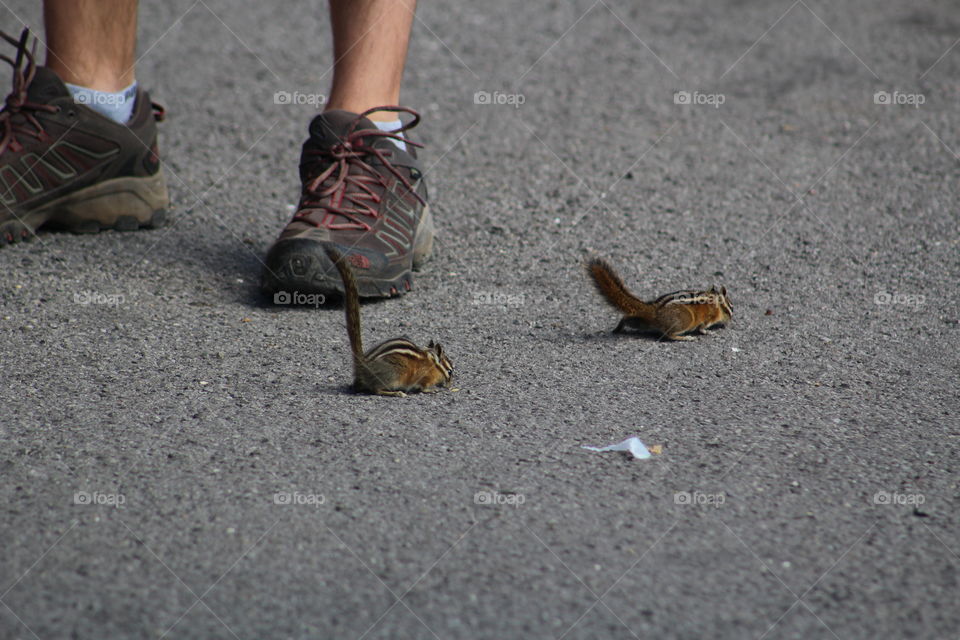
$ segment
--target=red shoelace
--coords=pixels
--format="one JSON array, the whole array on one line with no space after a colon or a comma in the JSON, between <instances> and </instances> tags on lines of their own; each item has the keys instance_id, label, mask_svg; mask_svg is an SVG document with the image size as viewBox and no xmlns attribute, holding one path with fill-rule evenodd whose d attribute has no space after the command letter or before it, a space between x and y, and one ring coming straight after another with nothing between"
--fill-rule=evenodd
<instances>
[{"instance_id":1,"label":"red shoelace","mask_svg":"<svg viewBox=\"0 0 960 640\"><path fill-rule=\"evenodd\" d=\"M388 158L394 152L371 146L374 138L391 138L415 147L424 146L405 139L401 134L417 125L420 119L418 112L402 107L375 107L360 114L348 128L345 138L328 149L308 150L306 154L315 155L333 162L329 167L305 184L300 206L301 212L294 217L316 226L331 229L354 229L371 230L371 225L362 218L378 216L378 208L388 183L383 175L367 162L372 155L422 204L426 204L422 197L415 192L410 180L391 164ZM392 131L376 129L355 129L363 118L376 111L404 112L413 115L413 120ZM336 215L326 216L320 222L311 218L317 208ZM337 216L342 217L346 221L338 221ZM361 171L351 171L352 167Z\"/></svg>"},{"instance_id":2,"label":"red shoelace","mask_svg":"<svg viewBox=\"0 0 960 640\"><path fill-rule=\"evenodd\" d=\"M0 32L0 37L17 48L16 59L0 54L0 59L13 66L13 88L0 111L0 156L8 149L19 151L23 147L17 139L17 135L28 135L42 141L48 137L42 125L32 112L44 112L53 113L58 111L58 107L28 101L27 90L36 73L35 57L36 41L32 52L28 50L29 29L24 28L18 41L5 33Z\"/></svg>"}]
</instances>

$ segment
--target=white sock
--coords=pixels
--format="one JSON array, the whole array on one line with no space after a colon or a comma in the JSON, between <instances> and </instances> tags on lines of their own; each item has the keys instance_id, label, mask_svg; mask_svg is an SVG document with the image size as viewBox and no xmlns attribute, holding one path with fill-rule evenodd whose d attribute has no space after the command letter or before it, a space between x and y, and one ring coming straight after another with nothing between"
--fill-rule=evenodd
<instances>
[{"instance_id":1,"label":"white sock","mask_svg":"<svg viewBox=\"0 0 960 640\"><path fill-rule=\"evenodd\" d=\"M104 92L76 85L65 83L75 102L87 106L108 118L120 124L128 123L133 112L136 97L137 81L119 92Z\"/></svg>"},{"instance_id":2,"label":"white sock","mask_svg":"<svg viewBox=\"0 0 960 640\"><path fill-rule=\"evenodd\" d=\"M391 121L372 121L377 128L383 131L392 131L402 127L402 122L398 119ZM406 151L407 148L404 142L391 138L390 141L394 143L401 150Z\"/></svg>"}]
</instances>

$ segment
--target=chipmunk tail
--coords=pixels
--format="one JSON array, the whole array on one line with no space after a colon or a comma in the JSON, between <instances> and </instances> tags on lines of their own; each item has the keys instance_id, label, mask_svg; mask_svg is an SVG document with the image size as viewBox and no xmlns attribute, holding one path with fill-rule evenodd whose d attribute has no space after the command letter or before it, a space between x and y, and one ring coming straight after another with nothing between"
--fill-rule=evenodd
<instances>
[{"instance_id":1,"label":"chipmunk tail","mask_svg":"<svg viewBox=\"0 0 960 640\"><path fill-rule=\"evenodd\" d=\"M602 258L595 257L588 260L586 264L587 271L599 293L609 304L626 315L644 317L653 313L652 305L644 302L635 296L627 289L622 280L610 264Z\"/></svg>"},{"instance_id":2,"label":"chipmunk tail","mask_svg":"<svg viewBox=\"0 0 960 640\"><path fill-rule=\"evenodd\" d=\"M358 290L353 272L342 254L332 247L326 246L325 252L339 272L344 285L344 304L346 325L355 369L359 368L364 358L360 323L359 300Z\"/></svg>"}]
</instances>

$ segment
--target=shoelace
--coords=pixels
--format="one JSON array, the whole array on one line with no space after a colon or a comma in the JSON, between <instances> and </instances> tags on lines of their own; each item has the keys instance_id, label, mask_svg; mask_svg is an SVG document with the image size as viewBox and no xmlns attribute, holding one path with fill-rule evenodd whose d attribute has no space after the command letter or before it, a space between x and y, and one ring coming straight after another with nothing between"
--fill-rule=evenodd
<instances>
[{"instance_id":1,"label":"shoelace","mask_svg":"<svg viewBox=\"0 0 960 640\"><path fill-rule=\"evenodd\" d=\"M0 156L9 148L18 152L23 146L17 141L17 135L29 135L42 141L47 135L42 125L37 119L33 112L57 112L59 107L28 101L28 88L36 73L35 55L36 49L36 40L33 46L33 51L28 51L29 28L24 28L18 41L5 33L0 32L0 37L17 48L15 60L0 53L0 59L13 66L13 88L0 111Z\"/></svg>"},{"instance_id":2,"label":"shoelace","mask_svg":"<svg viewBox=\"0 0 960 640\"><path fill-rule=\"evenodd\" d=\"M403 141L407 145L420 147L424 145L409 141L400 134L416 126L420 119L419 113L404 107L375 107L360 114L348 128L345 138L328 149L308 150L308 155L315 155L334 161L329 167L305 184L300 208L305 212L294 217L311 224L332 229L357 228L370 231L371 225L359 216L377 218L378 212L376 205L380 204L383 196L374 187L378 186L383 188L387 186L384 176L366 161L372 155L413 194L421 204L426 204L423 198L417 194L408 178L390 163L387 157L393 153L369 145L370 139L387 138ZM356 129L362 119L376 111L406 112L412 115L414 120L390 132L376 129ZM334 220L319 222L311 219L312 210L322 209L347 219L346 223L338 223ZM351 173L353 166L362 171Z\"/></svg>"}]
</instances>

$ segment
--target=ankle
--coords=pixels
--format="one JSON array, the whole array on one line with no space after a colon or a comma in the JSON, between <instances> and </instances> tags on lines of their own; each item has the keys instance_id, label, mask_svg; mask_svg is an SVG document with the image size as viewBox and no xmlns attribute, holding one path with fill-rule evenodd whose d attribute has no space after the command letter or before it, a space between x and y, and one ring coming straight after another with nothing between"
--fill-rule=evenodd
<instances>
[{"instance_id":1,"label":"ankle","mask_svg":"<svg viewBox=\"0 0 960 640\"><path fill-rule=\"evenodd\" d=\"M362 113L372 108L399 104L399 95L373 96L343 97L335 88L329 97L324 109L325 111L334 110L341 110L358 114ZM389 111L376 111L366 115L369 120L376 122L396 120L396 113Z\"/></svg>"},{"instance_id":2,"label":"ankle","mask_svg":"<svg viewBox=\"0 0 960 640\"><path fill-rule=\"evenodd\" d=\"M68 67L58 58L48 52L46 63L46 67L51 70L65 83L97 91L113 93L121 92L136 82L132 69L124 72L120 71L114 72L110 70L91 70L80 67Z\"/></svg>"}]
</instances>

